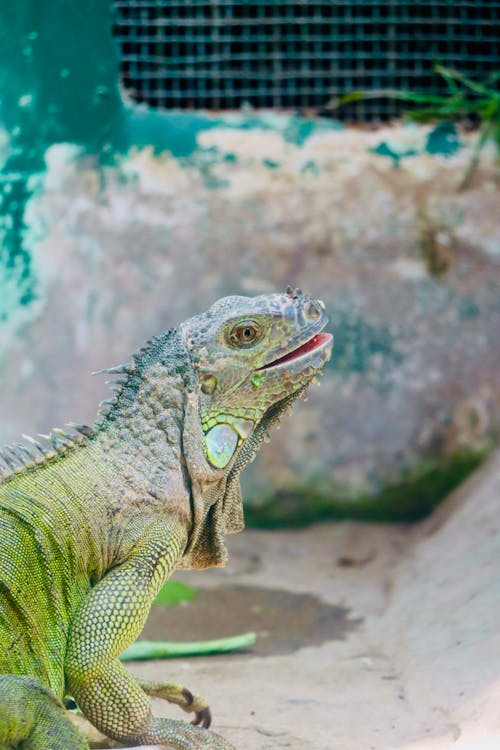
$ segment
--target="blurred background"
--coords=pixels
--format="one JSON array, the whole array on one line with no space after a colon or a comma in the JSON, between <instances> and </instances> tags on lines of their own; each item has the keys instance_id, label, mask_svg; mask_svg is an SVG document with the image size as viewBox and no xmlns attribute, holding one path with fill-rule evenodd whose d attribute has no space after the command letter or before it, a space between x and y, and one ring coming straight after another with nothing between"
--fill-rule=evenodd
<instances>
[{"instance_id":1,"label":"blurred background","mask_svg":"<svg viewBox=\"0 0 500 750\"><path fill-rule=\"evenodd\" d=\"M282 423L243 478L247 525L260 526L230 539L231 563L224 570L182 572L162 589L141 638L204 641L255 630L257 642L243 653L178 662L134 664L133 669L149 679L164 679L169 672L211 701L217 730L244 750L390 750L487 750L500 747L498 654L500 454L496 455L429 519L419 524L309 523L337 519L407 521L423 518L495 450L500 428L500 86L500 1L432 0L185 0L2 0L0 12L0 444L72 421L93 422L98 402L109 395L103 379L89 373L126 361L142 342L206 308L224 294L260 294L296 286L326 303L335 349L321 381Z\"/></svg>"},{"instance_id":2,"label":"blurred background","mask_svg":"<svg viewBox=\"0 0 500 750\"><path fill-rule=\"evenodd\" d=\"M321 384L282 426L243 479L248 521L259 526L294 525L325 518L415 519L424 515L489 454L499 434L500 304L499 290L500 218L498 151L500 136L500 2L435 1L191 0L78 0L17 0L0 6L0 375L2 386L1 442L16 440L22 432L41 433L70 419L91 422L107 388L89 372L124 361L144 340L176 324L226 294L257 294L295 285L325 302L337 343Z\"/></svg>"}]
</instances>

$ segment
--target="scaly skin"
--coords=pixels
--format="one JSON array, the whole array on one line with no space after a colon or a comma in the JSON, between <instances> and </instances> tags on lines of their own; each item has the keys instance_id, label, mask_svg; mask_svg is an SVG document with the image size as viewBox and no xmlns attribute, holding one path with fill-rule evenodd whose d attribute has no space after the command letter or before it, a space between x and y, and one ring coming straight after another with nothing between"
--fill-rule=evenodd
<instances>
[{"instance_id":1,"label":"scaly skin","mask_svg":"<svg viewBox=\"0 0 500 750\"><path fill-rule=\"evenodd\" d=\"M321 304L290 288L284 294L226 298L161 337L153 339L126 365L107 371L119 376L113 384L116 396L103 407L93 428L73 424L75 435L53 430L46 445L7 447L0 456L0 749L58 750L88 747L68 719L62 704L65 695L73 696L86 717L103 733L126 744L163 744L178 750L231 750L231 745L209 730L210 714L207 702L175 682L151 683L132 677L117 657L139 636L158 590L176 568L221 565L226 561L225 535L243 527L239 474L253 458L268 430L303 391L331 355L331 335L319 333L327 321ZM152 717L150 696L158 696L193 714L195 727L180 721Z\"/></svg>"}]
</instances>

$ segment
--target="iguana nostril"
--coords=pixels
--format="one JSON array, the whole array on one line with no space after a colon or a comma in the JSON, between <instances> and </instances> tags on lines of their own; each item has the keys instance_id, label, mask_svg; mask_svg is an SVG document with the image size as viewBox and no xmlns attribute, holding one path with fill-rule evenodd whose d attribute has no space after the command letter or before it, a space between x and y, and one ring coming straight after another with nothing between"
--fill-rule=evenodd
<instances>
[{"instance_id":1,"label":"iguana nostril","mask_svg":"<svg viewBox=\"0 0 500 750\"><path fill-rule=\"evenodd\" d=\"M321 315L321 311L318 305L317 305L311 300L307 305L305 309L305 313L308 318L312 320L318 319Z\"/></svg>"},{"instance_id":2,"label":"iguana nostril","mask_svg":"<svg viewBox=\"0 0 500 750\"><path fill-rule=\"evenodd\" d=\"M294 288L290 285L289 284L286 288L285 295L286 296L293 300L298 300L305 295L303 293L302 290L298 287Z\"/></svg>"}]
</instances>

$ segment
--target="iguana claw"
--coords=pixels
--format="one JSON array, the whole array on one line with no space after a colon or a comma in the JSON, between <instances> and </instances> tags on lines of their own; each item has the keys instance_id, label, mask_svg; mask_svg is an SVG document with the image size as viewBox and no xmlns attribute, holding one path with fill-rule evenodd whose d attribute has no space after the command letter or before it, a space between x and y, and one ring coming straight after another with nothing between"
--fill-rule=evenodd
<instances>
[{"instance_id":1,"label":"iguana claw","mask_svg":"<svg viewBox=\"0 0 500 750\"><path fill-rule=\"evenodd\" d=\"M209 728L211 724L212 720L210 708L207 706L195 712L195 719L190 723L194 725L200 725L204 728ZM186 700L186 708L183 710L192 710L191 707L195 703L195 698L192 693L185 686L182 690L182 694Z\"/></svg>"},{"instance_id":2,"label":"iguana claw","mask_svg":"<svg viewBox=\"0 0 500 750\"><path fill-rule=\"evenodd\" d=\"M199 725L204 728L209 728L211 724L212 719L210 710L208 706L206 708L200 711L196 712L195 717L190 723L194 725Z\"/></svg>"}]
</instances>

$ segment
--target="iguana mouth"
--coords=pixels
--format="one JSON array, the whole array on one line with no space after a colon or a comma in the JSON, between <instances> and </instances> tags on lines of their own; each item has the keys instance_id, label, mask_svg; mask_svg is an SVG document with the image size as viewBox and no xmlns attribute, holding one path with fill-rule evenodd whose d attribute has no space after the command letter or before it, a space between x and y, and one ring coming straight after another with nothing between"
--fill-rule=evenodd
<instances>
[{"instance_id":1,"label":"iguana mouth","mask_svg":"<svg viewBox=\"0 0 500 750\"><path fill-rule=\"evenodd\" d=\"M331 342L333 338L332 334L328 333L317 333L298 347L284 355L257 369L260 370L267 370L289 362L294 362L312 353L327 347Z\"/></svg>"}]
</instances>

